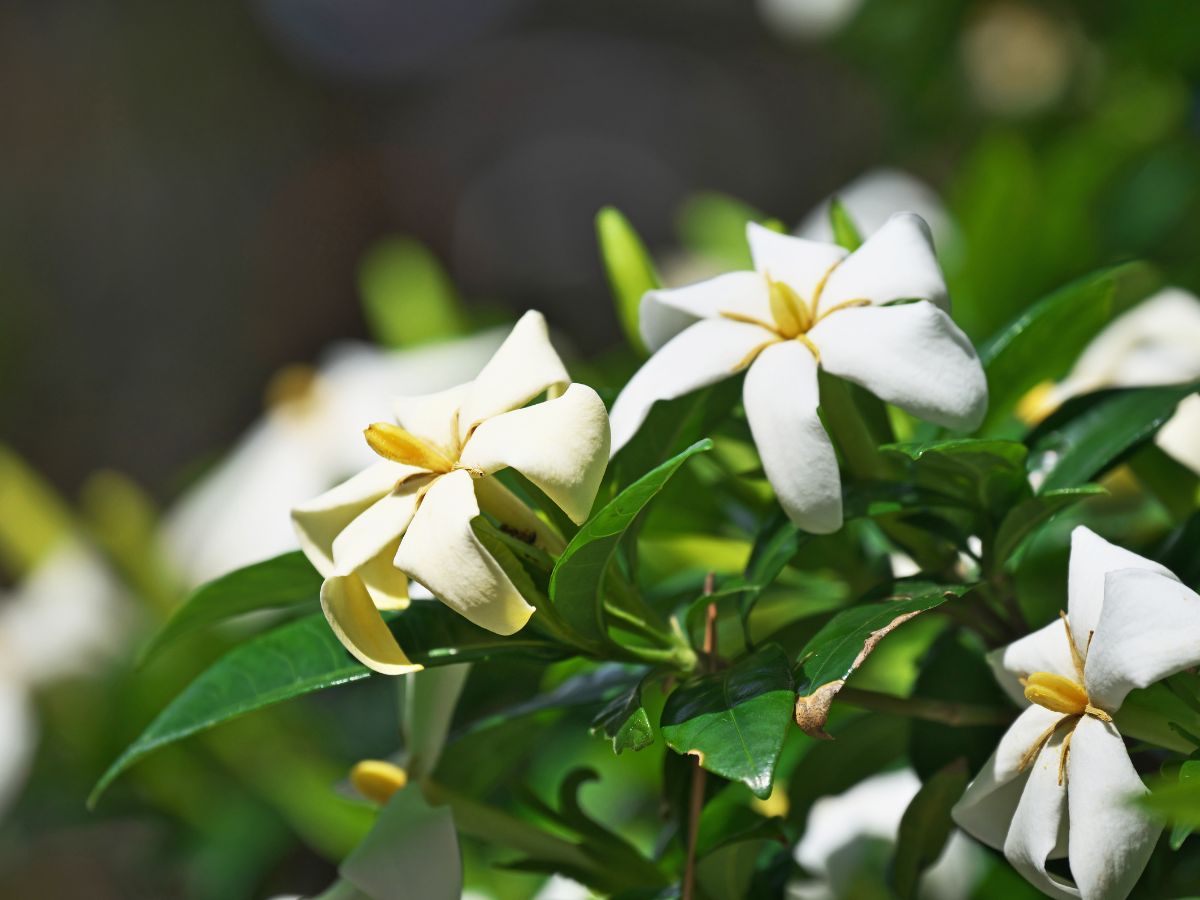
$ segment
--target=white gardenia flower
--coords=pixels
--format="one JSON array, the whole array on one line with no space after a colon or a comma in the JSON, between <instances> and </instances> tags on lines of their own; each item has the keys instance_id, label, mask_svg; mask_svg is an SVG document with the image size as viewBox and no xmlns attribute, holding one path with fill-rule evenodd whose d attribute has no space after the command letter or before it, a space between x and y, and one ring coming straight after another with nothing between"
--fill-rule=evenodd
<instances>
[{"instance_id":1,"label":"white gardenia flower","mask_svg":"<svg viewBox=\"0 0 1200 900\"><path fill-rule=\"evenodd\" d=\"M745 409L766 474L787 514L798 526L816 533L834 532L843 524L840 479L834 448L818 416L817 366L865 387L880 398L934 423L968 432L978 426L986 410L987 384L972 343L948 316L949 301L926 224L915 214L899 212L852 254L837 245L783 235L751 223L747 235L756 271L728 273L688 287L648 292L641 301L642 338L655 353L631 379L612 408L613 451L619 450L636 433L655 401L673 399L746 370L743 394Z\"/></svg>"},{"instance_id":2,"label":"white gardenia flower","mask_svg":"<svg viewBox=\"0 0 1200 900\"><path fill-rule=\"evenodd\" d=\"M373 455L360 436L362 423L388 409L399 385L421 392L442 390L470 378L499 346L504 333L491 331L475 336L404 351L391 351L360 343L336 344L315 369L293 365L278 373L267 391L267 410L216 467L185 494L163 519L163 542L170 560L189 588L252 563L299 548L286 510L323 491L371 462Z\"/></svg>"},{"instance_id":3,"label":"white gardenia flower","mask_svg":"<svg viewBox=\"0 0 1200 900\"><path fill-rule=\"evenodd\" d=\"M1066 378L1057 385L1047 384L1031 391L1022 402L1019 413L1030 422L1040 420L1069 398L1105 388L1150 386L1187 383L1200 378L1200 298L1179 288L1166 288L1115 319L1091 341ZM1192 395L1181 402L1173 416L1156 435L1157 444L1176 460L1200 474L1200 395Z\"/></svg>"},{"instance_id":4,"label":"white gardenia flower","mask_svg":"<svg viewBox=\"0 0 1200 900\"><path fill-rule=\"evenodd\" d=\"M36 749L39 727L32 696L38 688L62 679L93 674L98 660L118 654L131 615L122 592L103 561L89 547L74 538L64 538L15 589L0 597L0 816L20 791Z\"/></svg>"},{"instance_id":5,"label":"white gardenia flower","mask_svg":"<svg viewBox=\"0 0 1200 900\"><path fill-rule=\"evenodd\" d=\"M396 674L420 669L404 654L377 611L407 607L409 576L425 586L439 599L477 625L504 636L521 629L534 611L472 531L471 521L484 510L549 551L562 549L561 538L492 476L508 466L520 472L577 523L587 518L605 468L609 444L609 423L603 403L592 388L572 382L549 341L545 319L536 311L523 316L474 381L430 395L400 398L395 404L398 426L378 422L366 430L367 444L383 458L337 487L293 509L292 516L303 551L325 579L321 593L322 608L343 645L363 663L380 672ZM526 407L544 392L549 399Z\"/></svg>"},{"instance_id":6,"label":"white gardenia flower","mask_svg":"<svg viewBox=\"0 0 1200 900\"><path fill-rule=\"evenodd\" d=\"M1052 897L1115 900L1126 897L1144 869L1161 829L1128 801L1146 791L1112 719L1131 690L1144 687L1200 662L1200 597L1160 565L1113 545L1081 525L1072 533L1067 612L1058 620L996 652L989 658L1001 684L1024 709L954 809L954 820L968 833L1003 852L1011 864L1034 885ZM1075 883L1046 870L1047 860L1067 858Z\"/></svg>"},{"instance_id":7,"label":"white gardenia flower","mask_svg":"<svg viewBox=\"0 0 1200 900\"><path fill-rule=\"evenodd\" d=\"M903 814L921 786L920 778L910 769L901 769L868 777L843 793L818 799L809 812L802 837L795 848L794 856L797 862L816 877L810 880L790 882L787 889L788 900L831 900L852 895L855 880L872 861L871 849L881 845L894 846ZM951 835L942 855L922 876L919 896L928 900L955 900L969 895L980 874L983 860L981 848L958 831Z\"/></svg>"}]
</instances>

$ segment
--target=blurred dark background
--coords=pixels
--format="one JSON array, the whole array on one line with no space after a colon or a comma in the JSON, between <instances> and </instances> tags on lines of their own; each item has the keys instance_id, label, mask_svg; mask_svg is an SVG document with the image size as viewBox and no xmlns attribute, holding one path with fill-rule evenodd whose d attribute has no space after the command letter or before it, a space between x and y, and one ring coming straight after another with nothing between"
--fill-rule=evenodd
<instances>
[{"instance_id":1,"label":"blurred dark background","mask_svg":"<svg viewBox=\"0 0 1200 900\"><path fill-rule=\"evenodd\" d=\"M187 463L227 445L256 415L264 382L284 362L309 359L331 339L365 334L355 283L356 266L371 241L388 232L409 233L430 245L470 301L539 308L586 352L611 346L619 335L593 241L592 216L603 203L620 206L657 251L673 246L675 214L688 194L703 188L733 195L791 224L836 187L878 164L901 166L941 190L961 226L974 291L996 291L995 314L965 317L976 338L1059 280L1120 256L1148 255L1186 284L1194 270L1198 183L1195 84L1200 15L1188 0L1141 4L856 0L572 0L266 0L199 4L10 2L0 7L0 400L6 440L69 494L98 466L127 471L166 500Z\"/></svg>"}]
</instances>

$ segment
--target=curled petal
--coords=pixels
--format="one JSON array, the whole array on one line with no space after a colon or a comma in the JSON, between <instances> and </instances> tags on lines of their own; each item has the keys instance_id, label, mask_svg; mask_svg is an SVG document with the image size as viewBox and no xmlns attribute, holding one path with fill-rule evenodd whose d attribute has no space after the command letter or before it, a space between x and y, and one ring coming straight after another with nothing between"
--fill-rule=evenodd
<instances>
[{"instance_id":1,"label":"curled petal","mask_svg":"<svg viewBox=\"0 0 1200 900\"><path fill-rule=\"evenodd\" d=\"M1110 543L1083 525L1072 530L1068 582L1068 616L1075 642L1081 656L1087 656L1089 635L1097 629L1104 600L1106 574L1121 569L1139 569L1155 572L1173 580L1178 580L1171 572L1157 563Z\"/></svg>"},{"instance_id":2,"label":"curled petal","mask_svg":"<svg viewBox=\"0 0 1200 900\"><path fill-rule=\"evenodd\" d=\"M865 299L879 305L902 299L925 299L946 312L950 308L944 278L936 258L929 229L924 220L912 213L897 213L891 217L883 227L873 234L832 273L821 296L818 312L850 300Z\"/></svg>"},{"instance_id":3,"label":"curled petal","mask_svg":"<svg viewBox=\"0 0 1200 900\"><path fill-rule=\"evenodd\" d=\"M1062 716L1044 708L1030 705L1018 717L1004 734L996 750L971 783L952 811L956 823L975 838L997 849L1002 849L1029 772L1021 770L1021 760Z\"/></svg>"},{"instance_id":4,"label":"curled petal","mask_svg":"<svg viewBox=\"0 0 1200 900\"><path fill-rule=\"evenodd\" d=\"M796 340L773 345L764 350L751 366L745 378L743 396L747 417L767 476L784 510L796 525L814 533L831 533L842 526L842 503L839 470L833 446L818 415L817 364L809 349Z\"/></svg>"},{"instance_id":5,"label":"curled petal","mask_svg":"<svg viewBox=\"0 0 1200 900\"><path fill-rule=\"evenodd\" d=\"M1049 859L1060 856L1067 837L1067 783L1059 784L1059 774L1062 745L1069 731L1061 728L1045 745L1029 769L1029 775L1012 820L1003 848L1005 857L1033 885L1051 897L1069 900L1079 897L1079 893L1069 881L1046 871L1046 864Z\"/></svg>"},{"instance_id":6,"label":"curled petal","mask_svg":"<svg viewBox=\"0 0 1200 900\"><path fill-rule=\"evenodd\" d=\"M700 319L718 317L723 313L732 313L770 323L771 315L766 279L758 272L745 271L729 273L679 288L649 291L642 298L639 314L642 337L652 351L656 350L680 332Z\"/></svg>"},{"instance_id":7,"label":"curled petal","mask_svg":"<svg viewBox=\"0 0 1200 900\"><path fill-rule=\"evenodd\" d=\"M459 444L458 430L459 410L470 386L469 382L432 394L397 398L394 402L394 409L397 421L402 428L430 442L440 449L452 452Z\"/></svg>"},{"instance_id":8,"label":"curled petal","mask_svg":"<svg viewBox=\"0 0 1200 900\"><path fill-rule=\"evenodd\" d=\"M1147 792L1130 760L1121 736L1111 724L1086 717L1078 724L1071 742L1067 768L1067 779L1070 827L1069 848L1071 870L1081 896L1086 900L1116 900L1127 896L1143 871L1157 841L1162 826L1147 819L1131 801Z\"/></svg>"},{"instance_id":9,"label":"curled petal","mask_svg":"<svg viewBox=\"0 0 1200 900\"><path fill-rule=\"evenodd\" d=\"M389 544L394 544L408 526L430 482L430 476L417 476L394 488L354 518L334 539L332 547L336 575L347 575L363 566Z\"/></svg>"},{"instance_id":10,"label":"curled petal","mask_svg":"<svg viewBox=\"0 0 1200 900\"><path fill-rule=\"evenodd\" d=\"M561 397L500 415L483 422L464 446L460 462L466 468L491 474L509 465L520 472L563 509L572 520L579 523L586 519L596 495L607 463L609 450L609 422L604 403L592 388L572 383Z\"/></svg>"},{"instance_id":11,"label":"curled petal","mask_svg":"<svg viewBox=\"0 0 1200 900\"><path fill-rule=\"evenodd\" d=\"M497 634L513 634L524 626L534 611L517 590L496 560L488 553L471 528L471 520L480 514L471 477L466 471L458 470L436 480L429 489L400 544L395 565L425 586L440 600L477 625Z\"/></svg>"},{"instance_id":12,"label":"curled petal","mask_svg":"<svg viewBox=\"0 0 1200 900\"><path fill-rule=\"evenodd\" d=\"M407 608L410 602L408 576L394 565L394 559L401 539L397 538L387 545L377 554L356 570L356 574L362 581L376 608L380 610L401 610Z\"/></svg>"},{"instance_id":13,"label":"curled petal","mask_svg":"<svg viewBox=\"0 0 1200 900\"><path fill-rule=\"evenodd\" d=\"M973 431L981 422L987 407L987 385L983 368L969 339L941 309L926 301L891 307L867 307L843 309L823 318L808 334L821 352L821 364L826 370L861 385L884 400L930 422L963 431Z\"/></svg>"},{"instance_id":14,"label":"curled petal","mask_svg":"<svg viewBox=\"0 0 1200 900\"><path fill-rule=\"evenodd\" d=\"M1016 703L1023 706L1027 703L1023 686L1019 680L1035 672L1048 672L1074 679L1077 675L1068 642L1066 629L1061 620L1057 619L1040 629L988 654L988 660L999 683Z\"/></svg>"},{"instance_id":15,"label":"curled petal","mask_svg":"<svg viewBox=\"0 0 1200 900\"><path fill-rule=\"evenodd\" d=\"M397 675L420 670L422 666L409 660L382 619L362 581L357 575L327 577L321 589L321 607L332 629L345 648L362 663L375 671L390 675Z\"/></svg>"},{"instance_id":16,"label":"curled petal","mask_svg":"<svg viewBox=\"0 0 1200 900\"><path fill-rule=\"evenodd\" d=\"M571 381L566 369L550 342L546 321L540 312L528 311L518 321L512 331L473 382L467 387L458 415L458 432L460 440L465 440L476 426L488 418L519 408L544 392L553 397L561 393Z\"/></svg>"},{"instance_id":17,"label":"curled petal","mask_svg":"<svg viewBox=\"0 0 1200 900\"><path fill-rule=\"evenodd\" d=\"M1124 569L1106 574L1103 606L1085 663L1085 683L1093 703L1114 712L1132 689L1144 687L1200 662L1200 595L1173 578L1146 569Z\"/></svg>"},{"instance_id":18,"label":"curled petal","mask_svg":"<svg viewBox=\"0 0 1200 900\"><path fill-rule=\"evenodd\" d=\"M388 461L380 461L323 494L294 508L292 512L292 519L300 545L316 569L325 577L333 575L335 570L333 544L338 535L358 516L393 489L398 482L421 471L412 467Z\"/></svg>"},{"instance_id":19,"label":"curled petal","mask_svg":"<svg viewBox=\"0 0 1200 900\"><path fill-rule=\"evenodd\" d=\"M847 257L847 251L836 244L813 241L780 233L752 222L747 224L747 238L756 270L773 280L785 282L807 303L811 304L816 290L830 271Z\"/></svg>"},{"instance_id":20,"label":"curled petal","mask_svg":"<svg viewBox=\"0 0 1200 900\"><path fill-rule=\"evenodd\" d=\"M613 405L610 418L612 431L611 452L615 453L634 436L655 402L679 397L722 380L738 372L756 350L777 339L774 333L754 325L722 319L706 319L688 327L651 356L626 385Z\"/></svg>"}]
</instances>

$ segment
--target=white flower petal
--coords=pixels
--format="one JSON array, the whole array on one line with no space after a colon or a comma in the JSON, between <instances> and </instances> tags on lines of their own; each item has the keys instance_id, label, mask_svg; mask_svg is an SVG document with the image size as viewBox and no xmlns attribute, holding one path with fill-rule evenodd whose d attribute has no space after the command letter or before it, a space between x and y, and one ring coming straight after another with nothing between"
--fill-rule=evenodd
<instances>
[{"instance_id":1,"label":"white flower petal","mask_svg":"<svg viewBox=\"0 0 1200 900\"><path fill-rule=\"evenodd\" d=\"M988 654L988 659L997 680L1014 701L1023 706L1028 702L1024 695L1024 689L1019 680L1035 672L1049 672L1073 679L1077 678L1064 624L1059 618L1040 629Z\"/></svg>"},{"instance_id":2,"label":"white flower petal","mask_svg":"<svg viewBox=\"0 0 1200 900\"><path fill-rule=\"evenodd\" d=\"M323 584L321 591L321 606L333 632L348 651L367 667L384 674L396 675L419 670L423 667L410 661L384 622L360 578L356 575L328 577Z\"/></svg>"},{"instance_id":3,"label":"white flower petal","mask_svg":"<svg viewBox=\"0 0 1200 900\"><path fill-rule=\"evenodd\" d=\"M347 575L363 566L389 544L394 544L407 527L430 483L430 476L415 476L396 486L349 522L333 541L332 550L336 575Z\"/></svg>"},{"instance_id":4,"label":"white flower petal","mask_svg":"<svg viewBox=\"0 0 1200 900\"><path fill-rule=\"evenodd\" d=\"M421 470L386 460L381 460L339 485L313 499L299 505L292 510L293 524L302 549L317 570L326 578L334 574L333 541L350 522L383 496L391 491L398 481Z\"/></svg>"},{"instance_id":5,"label":"white flower petal","mask_svg":"<svg viewBox=\"0 0 1200 900\"><path fill-rule=\"evenodd\" d=\"M903 299L923 299L946 311L950 308L943 274L937 261L929 229L925 222L914 213L904 212L891 216L885 225L873 234L832 273L821 296L818 313L850 300L865 299L880 305Z\"/></svg>"},{"instance_id":6,"label":"white flower petal","mask_svg":"<svg viewBox=\"0 0 1200 900\"><path fill-rule=\"evenodd\" d=\"M981 422L987 407L987 384L983 369L972 343L947 314L927 301L891 307L846 308L825 317L808 334L820 350L822 368L863 386L882 399L928 421L961 431L973 431Z\"/></svg>"},{"instance_id":7,"label":"white flower petal","mask_svg":"<svg viewBox=\"0 0 1200 900\"><path fill-rule=\"evenodd\" d=\"M700 321L684 330L650 357L624 387L611 409L611 452L615 453L633 437L656 401L674 399L732 376L754 349L777 338L775 334L757 326L723 319L710 319Z\"/></svg>"},{"instance_id":8,"label":"white flower petal","mask_svg":"<svg viewBox=\"0 0 1200 900\"><path fill-rule=\"evenodd\" d=\"M464 440L477 425L486 419L521 407L545 391L556 397L571 381L561 360L551 344L545 319L539 312L529 311L524 314L501 346L468 388L460 406L458 426L460 438Z\"/></svg>"},{"instance_id":9,"label":"white flower petal","mask_svg":"<svg viewBox=\"0 0 1200 900\"><path fill-rule=\"evenodd\" d=\"M410 603L408 575L395 567L394 560L400 541L398 537L383 548L379 553L357 569L356 573L366 588L376 608L380 610L401 610L407 608Z\"/></svg>"},{"instance_id":10,"label":"white flower petal","mask_svg":"<svg viewBox=\"0 0 1200 900\"><path fill-rule=\"evenodd\" d=\"M395 560L396 565L429 589L435 596L474 623L497 634L506 635L514 633L524 626L534 611L517 590L503 570L482 545L471 528L471 520L480 514L470 474L461 469L439 478L430 488L402 540Z\"/></svg>"},{"instance_id":11,"label":"white flower petal","mask_svg":"<svg viewBox=\"0 0 1200 900\"><path fill-rule=\"evenodd\" d=\"M811 303L817 286L833 268L847 258L847 251L836 244L818 242L779 233L750 221L747 225L747 238L756 271L768 275L772 280L785 282L805 301Z\"/></svg>"},{"instance_id":12,"label":"white flower petal","mask_svg":"<svg viewBox=\"0 0 1200 900\"><path fill-rule=\"evenodd\" d=\"M1110 572L1123 569L1140 569L1155 572L1175 580L1175 576L1161 565L1108 542L1085 526L1078 526L1072 532L1068 584L1068 616L1076 645L1082 657L1087 655L1089 634L1096 630L1104 600L1105 577Z\"/></svg>"},{"instance_id":13,"label":"white flower petal","mask_svg":"<svg viewBox=\"0 0 1200 900\"><path fill-rule=\"evenodd\" d=\"M463 449L460 461L463 466L490 474L509 466L520 472L563 509L574 522L582 523L590 511L606 467L609 449L609 428L608 415L603 402L592 388L575 383L560 397L494 417L480 424Z\"/></svg>"},{"instance_id":14,"label":"white flower petal","mask_svg":"<svg viewBox=\"0 0 1200 900\"><path fill-rule=\"evenodd\" d=\"M26 686L15 679L3 678L0 682L0 819L4 818L4 813L19 794L29 772L37 742L38 723Z\"/></svg>"},{"instance_id":15,"label":"white flower petal","mask_svg":"<svg viewBox=\"0 0 1200 900\"><path fill-rule=\"evenodd\" d=\"M1147 792L1132 764L1120 735L1112 725L1085 716L1076 729L1069 748L1067 780L1070 826L1069 849L1071 871L1083 900L1123 900L1132 889L1147 864L1162 827L1148 820L1129 800Z\"/></svg>"},{"instance_id":16,"label":"white flower petal","mask_svg":"<svg viewBox=\"0 0 1200 900\"><path fill-rule=\"evenodd\" d=\"M1046 861L1058 854L1066 837L1067 817L1067 786L1058 784L1061 749L1067 729L1061 729L1047 743L1029 769L1029 776L1013 817L1003 850L1006 858L1033 885L1051 897L1069 900L1079 897L1079 892L1067 881L1046 871Z\"/></svg>"},{"instance_id":17,"label":"white flower petal","mask_svg":"<svg viewBox=\"0 0 1200 900\"><path fill-rule=\"evenodd\" d=\"M1110 712L1117 709L1131 690L1144 687L1200 662L1200 596L1177 580L1143 569L1126 569L1108 573L1105 581L1103 606L1085 663L1085 684L1093 703Z\"/></svg>"},{"instance_id":18,"label":"white flower petal","mask_svg":"<svg viewBox=\"0 0 1200 900\"><path fill-rule=\"evenodd\" d=\"M459 445L458 431L459 411L470 387L468 383L453 387L431 394L396 398L393 405L397 423L411 433L429 441L439 448L452 453Z\"/></svg>"},{"instance_id":19,"label":"white flower petal","mask_svg":"<svg viewBox=\"0 0 1200 900\"><path fill-rule=\"evenodd\" d=\"M1028 705L1002 737L996 750L970 784L951 813L956 823L975 838L997 849L1002 849L1015 811L1028 776L1018 769L1022 757L1046 731L1060 719L1062 715L1038 706Z\"/></svg>"},{"instance_id":20,"label":"white flower petal","mask_svg":"<svg viewBox=\"0 0 1200 900\"><path fill-rule=\"evenodd\" d=\"M1156 444L1170 456L1196 473L1200 475L1200 394L1193 394L1183 399L1178 405L1174 414L1159 431L1155 438ZM1200 357L1200 349L1196 353Z\"/></svg>"},{"instance_id":21,"label":"white flower petal","mask_svg":"<svg viewBox=\"0 0 1200 900\"><path fill-rule=\"evenodd\" d=\"M730 272L695 284L674 289L649 291L642 297L639 314L640 331L647 346L654 352L677 334L700 319L717 317L722 312L734 312L769 323L773 322L766 280L760 272Z\"/></svg>"},{"instance_id":22,"label":"white flower petal","mask_svg":"<svg viewBox=\"0 0 1200 900\"><path fill-rule=\"evenodd\" d=\"M862 234L869 236L883 227L895 212L904 211L916 213L929 225L937 244L955 237L955 226L936 191L927 184L902 170L884 167L865 172L824 200L806 216L794 232L799 236L820 241L834 241L829 212L830 203L835 198L841 202Z\"/></svg>"},{"instance_id":23,"label":"white flower petal","mask_svg":"<svg viewBox=\"0 0 1200 900\"><path fill-rule=\"evenodd\" d=\"M753 362L745 378L743 396L746 413L766 474L784 510L796 525L813 533L831 533L842 526L842 500L838 465L831 441L818 415L817 364L810 350L796 340L771 345Z\"/></svg>"}]
</instances>

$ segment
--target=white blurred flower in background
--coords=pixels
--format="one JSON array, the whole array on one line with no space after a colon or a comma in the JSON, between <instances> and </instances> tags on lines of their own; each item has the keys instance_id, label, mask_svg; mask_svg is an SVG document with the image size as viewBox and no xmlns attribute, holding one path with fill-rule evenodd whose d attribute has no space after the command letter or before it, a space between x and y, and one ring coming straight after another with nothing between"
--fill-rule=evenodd
<instances>
[{"instance_id":1,"label":"white blurred flower in background","mask_svg":"<svg viewBox=\"0 0 1200 900\"><path fill-rule=\"evenodd\" d=\"M843 793L819 799L810 810L803 835L795 849L795 860L815 878L789 883L787 890L788 900L834 900L853 895L855 878L860 877L874 859L885 866L897 837L900 821L908 805L922 785L914 771L903 769L876 775L866 779ZM983 871L983 852L979 846L960 832L954 831L941 857L922 876L920 896L929 900L957 900L968 897ZM885 873L881 869L877 874L881 883Z\"/></svg>"},{"instance_id":2,"label":"white blurred flower in background","mask_svg":"<svg viewBox=\"0 0 1200 900\"><path fill-rule=\"evenodd\" d=\"M402 393L432 393L471 379L501 343L507 330L501 329L404 351L389 351L364 343L336 344L314 369L299 366L282 369L267 390L267 410L215 468L185 494L164 518L163 539L167 554L188 586L194 586L248 564L299 548L289 517L290 509L371 463L375 457L362 438L363 423L388 417L395 396Z\"/></svg>"},{"instance_id":3,"label":"white blurred flower in background","mask_svg":"<svg viewBox=\"0 0 1200 900\"><path fill-rule=\"evenodd\" d=\"M811 210L794 231L797 236L824 242L832 242L834 238L829 212L830 204L835 197L840 201L864 238L878 231L894 213L901 211L913 212L920 216L929 227L939 252L955 235L955 226L938 193L925 182L899 169L888 167L879 167L861 174Z\"/></svg>"},{"instance_id":4,"label":"white blurred flower in background","mask_svg":"<svg viewBox=\"0 0 1200 900\"><path fill-rule=\"evenodd\" d=\"M1034 423L1046 417L1065 401L1076 396L1105 388L1136 387L1186 383L1200 378L1200 298L1179 288L1166 288L1115 319L1097 335L1080 356L1068 376L1058 384L1047 383L1034 388L1022 401L1017 413L1028 422ZM1156 443L1165 452L1200 475L1200 395L1191 395L1179 404L1174 415L1157 434Z\"/></svg>"},{"instance_id":5,"label":"white blurred flower in background","mask_svg":"<svg viewBox=\"0 0 1200 900\"><path fill-rule=\"evenodd\" d=\"M758 7L764 23L779 36L788 39L807 39L814 40L831 36L848 24L862 6L863 0L759 0Z\"/></svg>"},{"instance_id":6,"label":"white blurred flower in background","mask_svg":"<svg viewBox=\"0 0 1200 900\"><path fill-rule=\"evenodd\" d=\"M38 688L62 679L95 675L97 663L120 653L133 611L124 592L96 552L77 539L70 537L62 539L18 586L0 597L0 817L20 792L37 747L39 727L32 696Z\"/></svg>"}]
</instances>

